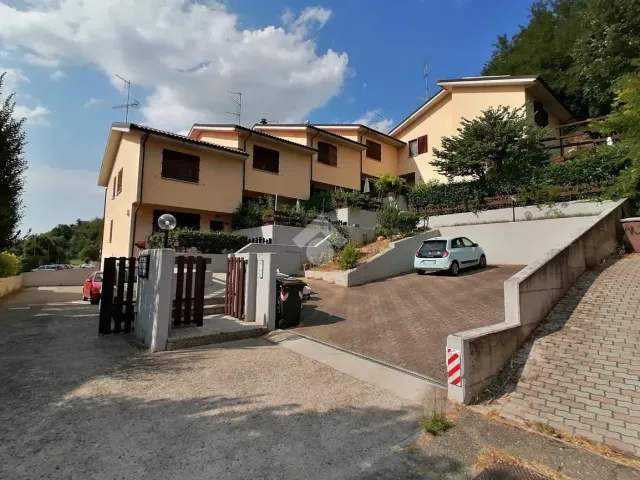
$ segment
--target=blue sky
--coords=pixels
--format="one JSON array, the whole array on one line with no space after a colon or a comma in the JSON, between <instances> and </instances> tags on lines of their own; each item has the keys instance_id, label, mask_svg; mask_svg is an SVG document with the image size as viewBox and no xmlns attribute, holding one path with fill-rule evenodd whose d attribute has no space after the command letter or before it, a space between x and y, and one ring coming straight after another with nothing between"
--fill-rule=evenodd
<instances>
[{"instance_id":1,"label":"blue sky","mask_svg":"<svg viewBox=\"0 0 640 480\"><path fill-rule=\"evenodd\" d=\"M498 33L512 34L526 21L530 0L358 0L313 2L294 0L229 0L223 3L201 0L196 3L175 0L0 0L0 71L8 71L3 92L16 91L17 113L27 117L27 157L30 167L24 201L26 209L23 227L41 233L60 223L101 216L104 191L95 184L111 122L124 120L124 112L111 108L126 101L126 92L116 73L132 80L132 97L140 101L141 108L130 113L129 120L179 132L187 130L193 122L231 122L235 119L224 112L235 109L225 91L238 89L244 93L242 123L248 126L263 117L278 121L349 122L377 123L379 129L387 130L416 108L425 94L423 66L428 61L431 95L437 91L436 80L478 74L491 52Z\"/></svg>"}]
</instances>

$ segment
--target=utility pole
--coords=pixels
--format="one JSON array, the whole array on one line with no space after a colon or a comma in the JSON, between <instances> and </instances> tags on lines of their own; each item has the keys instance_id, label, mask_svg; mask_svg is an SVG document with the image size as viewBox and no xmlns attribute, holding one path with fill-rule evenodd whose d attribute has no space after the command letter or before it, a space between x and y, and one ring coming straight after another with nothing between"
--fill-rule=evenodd
<instances>
[{"instance_id":1,"label":"utility pole","mask_svg":"<svg viewBox=\"0 0 640 480\"><path fill-rule=\"evenodd\" d=\"M238 110L235 112L226 112L227 114L232 115L236 117L236 122L239 126L241 124L242 102L242 93L240 92L228 91L230 99L238 105Z\"/></svg>"},{"instance_id":2,"label":"utility pole","mask_svg":"<svg viewBox=\"0 0 640 480\"><path fill-rule=\"evenodd\" d=\"M134 101L130 103L130 98L131 82L125 79L119 75L115 74L120 80L127 84L127 100L126 104L122 105L118 105L113 107L115 109L125 109L125 122L128 122L128 116L129 108L139 108L139 102L134 99Z\"/></svg>"}]
</instances>

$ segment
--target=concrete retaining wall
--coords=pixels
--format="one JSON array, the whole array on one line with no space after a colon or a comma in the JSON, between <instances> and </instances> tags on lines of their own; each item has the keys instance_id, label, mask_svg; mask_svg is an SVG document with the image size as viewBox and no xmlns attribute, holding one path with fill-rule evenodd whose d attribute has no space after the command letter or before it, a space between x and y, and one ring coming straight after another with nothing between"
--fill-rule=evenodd
<instances>
[{"instance_id":1,"label":"concrete retaining wall","mask_svg":"<svg viewBox=\"0 0 640 480\"><path fill-rule=\"evenodd\" d=\"M332 220L338 220L344 222L351 226L356 224L365 228L374 228L376 221L376 212L364 210L357 210L350 208L340 208L326 215Z\"/></svg>"},{"instance_id":2,"label":"concrete retaining wall","mask_svg":"<svg viewBox=\"0 0 640 480\"><path fill-rule=\"evenodd\" d=\"M526 265L532 262L552 249L565 244L579 232L593 223L597 217L591 217L572 217L568 218L489 224L460 226L456 227L439 227L442 236L464 236L479 244L485 251L489 265Z\"/></svg>"},{"instance_id":3,"label":"concrete retaining wall","mask_svg":"<svg viewBox=\"0 0 640 480\"><path fill-rule=\"evenodd\" d=\"M23 274L20 275L2 278L0 278L0 298L1 298L21 289L23 285Z\"/></svg>"},{"instance_id":4,"label":"concrete retaining wall","mask_svg":"<svg viewBox=\"0 0 640 480\"><path fill-rule=\"evenodd\" d=\"M517 221L524 220L551 218L573 215L598 215L612 206L614 202L610 201L596 202L573 201L571 202L557 203L551 206L533 206L519 207L515 208L515 217ZM500 209L481 211L476 213L472 212L444 215L430 216L426 223L429 228L438 228L447 226L451 226L503 221L508 222L513 221L513 216L514 212L512 208L504 208Z\"/></svg>"},{"instance_id":5,"label":"concrete retaining wall","mask_svg":"<svg viewBox=\"0 0 640 480\"><path fill-rule=\"evenodd\" d=\"M60 286L82 286L85 280L98 270L97 268L88 268L84 269L72 269L32 272L27 272L22 274L23 278L23 287Z\"/></svg>"},{"instance_id":6,"label":"concrete retaining wall","mask_svg":"<svg viewBox=\"0 0 640 480\"><path fill-rule=\"evenodd\" d=\"M276 269L288 275L298 275L302 269L302 265L306 260L303 248L295 245L254 244L250 244L237 251L236 255L248 253L275 253L271 261Z\"/></svg>"},{"instance_id":7,"label":"concrete retaining wall","mask_svg":"<svg viewBox=\"0 0 640 480\"><path fill-rule=\"evenodd\" d=\"M342 286L349 287L368 283L413 271L413 264L416 252L424 240L441 235L438 229L390 243L388 249L376 255L354 269L343 271L328 272L312 270L305 272L305 277L319 279Z\"/></svg>"},{"instance_id":8,"label":"concrete retaining wall","mask_svg":"<svg viewBox=\"0 0 640 480\"><path fill-rule=\"evenodd\" d=\"M590 225L578 232L563 245L549 251L505 282L504 286L505 306L505 322L450 335L447 340L447 347L459 351L462 359L462 381L459 386L449 385L449 398L455 402L469 403L484 389L524 341L582 274L589 268L593 267L615 250L616 242L620 242L624 234L618 221L631 213L630 203L625 199L614 203L597 217L593 217Z\"/></svg>"}]
</instances>

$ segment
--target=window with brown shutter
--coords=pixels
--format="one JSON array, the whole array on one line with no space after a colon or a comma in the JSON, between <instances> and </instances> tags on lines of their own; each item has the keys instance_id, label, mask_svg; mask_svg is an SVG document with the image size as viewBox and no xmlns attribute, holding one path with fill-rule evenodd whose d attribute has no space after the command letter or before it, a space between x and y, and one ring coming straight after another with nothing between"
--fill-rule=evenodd
<instances>
[{"instance_id":1,"label":"window with brown shutter","mask_svg":"<svg viewBox=\"0 0 640 480\"><path fill-rule=\"evenodd\" d=\"M256 145L253 146L253 168L273 173L279 173L279 151L274 150Z\"/></svg>"},{"instance_id":2,"label":"window with brown shutter","mask_svg":"<svg viewBox=\"0 0 640 480\"><path fill-rule=\"evenodd\" d=\"M109 243L112 243L113 229L113 220L110 220L109 237Z\"/></svg>"},{"instance_id":3,"label":"window with brown shutter","mask_svg":"<svg viewBox=\"0 0 640 480\"><path fill-rule=\"evenodd\" d=\"M165 178L173 179L196 183L199 183L199 171L200 157L175 151L163 149L162 171L161 176Z\"/></svg>"},{"instance_id":4,"label":"window with brown shutter","mask_svg":"<svg viewBox=\"0 0 640 480\"><path fill-rule=\"evenodd\" d=\"M331 144L323 142L318 142L318 162L328 165L337 167L338 158L337 157L337 147Z\"/></svg>"},{"instance_id":5,"label":"window with brown shutter","mask_svg":"<svg viewBox=\"0 0 640 480\"><path fill-rule=\"evenodd\" d=\"M428 152L428 135L423 135L414 140L410 140L408 144L409 146L409 156L412 157Z\"/></svg>"},{"instance_id":6,"label":"window with brown shutter","mask_svg":"<svg viewBox=\"0 0 640 480\"><path fill-rule=\"evenodd\" d=\"M115 198L116 194L117 177L115 175L113 178L112 196L112 198Z\"/></svg>"},{"instance_id":7,"label":"window with brown shutter","mask_svg":"<svg viewBox=\"0 0 640 480\"><path fill-rule=\"evenodd\" d=\"M381 144L370 140L366 140L367 149L366 154L367 157L381 162Z\"/></svg>"},{"instance_id":8,"label":"window with brown shutter","mask_svg":"<svg viewBox=\"0 0 640 480\"><path fill-rule=\"evenodd\" d=\"M116 195L121 193L122 189L123 171L123 169L121 168L117 176L117 190Z\"/></svg>"}]
</instances>

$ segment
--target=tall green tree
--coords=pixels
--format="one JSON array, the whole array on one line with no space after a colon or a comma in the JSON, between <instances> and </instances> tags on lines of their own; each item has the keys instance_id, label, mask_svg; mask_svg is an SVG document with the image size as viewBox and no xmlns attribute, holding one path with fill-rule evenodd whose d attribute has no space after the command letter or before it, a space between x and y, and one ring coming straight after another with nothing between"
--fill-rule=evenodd
<instances>
[{"instance_id":1,"label":"tall green tree","mask_svg":"<svg viewBox=\"0 0 640 480\"><path fill-rule=\"evenodd\" d=\"M615 91L614 113L603 121L595 122L595 128L605 134L616 133L622 136L622 140L618 146L624 150L631 160L631 166L620 173L616 187L616 194L621 197L628 197L640 201L640 73L623 77L616 85Z\"/></svg>"},{"instance_id":2,"label":"tall green tree","mask_svg":"<svg viewBox=\"0 0 640 480\"><path fill-rule=\"evenodd\" d=\"M21 197L24 188L25 174L27 167L27 163L23 156L26 139L23 127L25 119L15 119L14 114L15 103L13 99L13 94L9 94L0 106L0 251L6 250L16 244L20 236L20 231L17 227L23 216L23 209ZM3 95L2 87L5 74L3 72L0 76L0 99Z\"/></svg>"},{"instance_id":3,"label":"tall green tree","mask_svg":"<svg viewBox=\"0 0 640 480\"><path fill-rule=\"evenodd\" d=\"M464 177L482 181L497 179L512 183L532 175L536 169L549 161L549 154L541 141L550 134L546 129L539 127L526 116L524 108L512 108L501 106L483 111L480 117L470 120L464 118L456 136L442 138L442 149L432 149L436 159L431 163L439 173L449 178Z\"/></svg>"},{"instance_id":4,"label":"tall green tree","mask_svg":"<svg viewBox=\"0 0 640 480\"><path fill-rule=\"evenodd\" d=\"M589 0L580 13L581 33L573 49L575 64L574 71L582 84L584 93L584 101L589 105L589 115L596 116L610 113L614 95L614 88L616 81L626 75L640 71L637 61L640 57L640 0Z\"/></svg>"},{"instance_id":5,"label":"tall green tree","mask_svg":"<svg viewBox=\"0 0 640 480\"><path fill-rule=\"evenodd\" d=\"M523 27L510 39L505 35L499 35L492 55L482 71L482 75L541 75L560 98L578 116L587 116L588 107L583 97L581 78L571 73L574 66L573 49L578 39L584 33L580 17L580 12L590 0L536 0L530 8L529 23Z\"/></svg>"}]
</instances>

